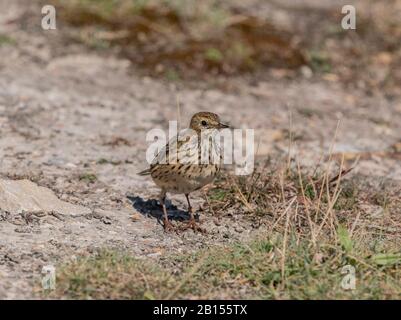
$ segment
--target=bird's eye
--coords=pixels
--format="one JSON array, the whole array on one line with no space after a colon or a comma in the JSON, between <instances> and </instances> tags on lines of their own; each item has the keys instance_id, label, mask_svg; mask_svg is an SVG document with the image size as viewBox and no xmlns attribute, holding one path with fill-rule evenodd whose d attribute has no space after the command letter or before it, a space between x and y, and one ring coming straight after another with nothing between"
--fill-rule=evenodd
<instances>
[{"instance_id":1,"label":"bird's eye","mask_svg":"<svg viewBox=\"0 0 401 320\"><path fill-rule=\"evenodd\" d=\"M204 120L202 121L201 122L202 126L206 126L207 124L208 123Z\"/></svg>"}]
</instances>

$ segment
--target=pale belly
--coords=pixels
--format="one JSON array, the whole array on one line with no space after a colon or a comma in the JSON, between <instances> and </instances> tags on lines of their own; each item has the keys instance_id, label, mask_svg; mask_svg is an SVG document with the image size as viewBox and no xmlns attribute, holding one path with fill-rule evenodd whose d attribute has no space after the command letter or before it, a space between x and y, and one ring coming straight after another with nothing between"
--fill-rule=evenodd
<instances>
[{"instance_id":1,"label":"pale belly","mask_svg":"<svg viewBox=\"0 0 401 320\"><path fill-rule=\"evenodd\" d=\"M161 188L171 193L190 193L199 189L213 181L220 168L216 165L183 165L179 167L169 165L165 165L159 169L152 172L152 177L155 183Z\"/></svg>"}]
</instances>

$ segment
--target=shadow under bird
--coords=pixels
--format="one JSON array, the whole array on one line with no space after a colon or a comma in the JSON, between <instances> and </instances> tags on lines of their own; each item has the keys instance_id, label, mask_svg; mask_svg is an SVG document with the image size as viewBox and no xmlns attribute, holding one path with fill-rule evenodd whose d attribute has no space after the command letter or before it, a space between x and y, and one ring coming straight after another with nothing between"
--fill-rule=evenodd
<instances>
[{"instance_id":1,"label":"shadow under bird","mask_svg":"<svg viewBox=\"0 0 401 320\"><path fill-rule=\"evenodd\" d=\"M158 153L148 169L138 173L142 176L150 175L157 186L161 188L160 200L163 211L163 223L165 231L174 230L175 228L169 220L165 203L167 193L184 194L187 200L190 219L185 228L190 228L196 231L204 231L196 224L194 216L194 211L190 203L189 194L192 192L200 189L213 181L220 170L221 162L221 155L218 138L218 130L230 127L220 122L220 118L217 114L209 112L200 112L193 115L190 122L189 128L180 131L178 135L171 139L163 149Z\"/></svg>"}]
</instances>

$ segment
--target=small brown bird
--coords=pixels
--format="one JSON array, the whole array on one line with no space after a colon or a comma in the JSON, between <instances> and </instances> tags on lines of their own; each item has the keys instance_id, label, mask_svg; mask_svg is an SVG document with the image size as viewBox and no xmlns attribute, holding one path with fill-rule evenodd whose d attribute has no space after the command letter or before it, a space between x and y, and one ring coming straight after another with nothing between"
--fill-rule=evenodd
<instances>
[{"instance_id":1,"label":"small brown bird","mask_svg":"<svg viewBox=\"0 0 401 320\"><path fill-rule=\"evenodd\" d=\"M186 228L191 228L195 231L203 231L195 222L194 212L189 199L189 193L200 189L213 181L220 169L221 161L220 149L216 140L216 136L217 130L230 127L228 125L221 123L218 115L210 112L198 112L191 119L189 128L182 130L179 134L169 141L167 145L160 151L152 162L149 169L148 169L137 174L144 176L150 174L153 180L161 189L160 201L162 206L164 216L163 221L165 230L168 231L174 228L169 220L165 204L166 196L167 192L180 194L184 193L187 200L190 219Z\"/></svg>"}]
</instances>

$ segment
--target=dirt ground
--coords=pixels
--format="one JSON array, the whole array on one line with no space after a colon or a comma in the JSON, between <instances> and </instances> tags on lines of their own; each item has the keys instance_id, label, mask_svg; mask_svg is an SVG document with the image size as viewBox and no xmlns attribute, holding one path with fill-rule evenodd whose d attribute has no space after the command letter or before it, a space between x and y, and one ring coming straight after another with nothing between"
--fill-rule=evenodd
<instances>
[{"instance_id":1,"label":"dirt ground","mask_svg":"<svg viewBox=\"0 0 401 320\"><path fill-rule=\"evenodd\" d=\"M110 55L98 54L79 44L63 46L63 30L45 31L39 28L41 16L38 8L24 1L5 1L0 1L0 31L13 41L0 44L0 174L2 178L26 178L51 189L63 200L90 208L93 213L82 216L65 216L45 214L28 221L19 216L0 215L0 299L33 298L38 295L34 290L41 278L41 270L44 265L55 265L65 259L104 247L123 249L139 257L147 257L157 260L164 256L251 238L257 233L264 231L263 226L244 221L234 213L230 216L218 218L203 210L199 216L208 232L204 235L187 232L179 234L166 234L157 219L161 213L153 199L157 198L158 190L150 179L135 174L146 168L145 153L148 145L145 139L147 131L153 128L167 129L168 120L177 119L177 94L181 103L182 123L186 124L193 113L202 110L212 110L235 127L255 129L259 157L285 155L288 148L289 109L292 113L292 131L297 139L292 152L300 152L302 166L313 166L322 154L327 154L339 120L340 121L334 153L346 152L351 162L360 154L361 158L352 174L371 177L376 182L391 181L396 189L401 186L401 151L394 148L400 143L401 103L399 98L389 98L379 92L372 94L360 89L347 89L336 81L311 79L305 76L294 79L259 77L255 84L238 77L227 80L227 85L174 83L145 76L126 60ZM175 207L170 206L177 219L186 217L185 197L179 195L171 197ZM203 206L202 194L193 194L195 207Z\"/></svg>"}]
</instances>

